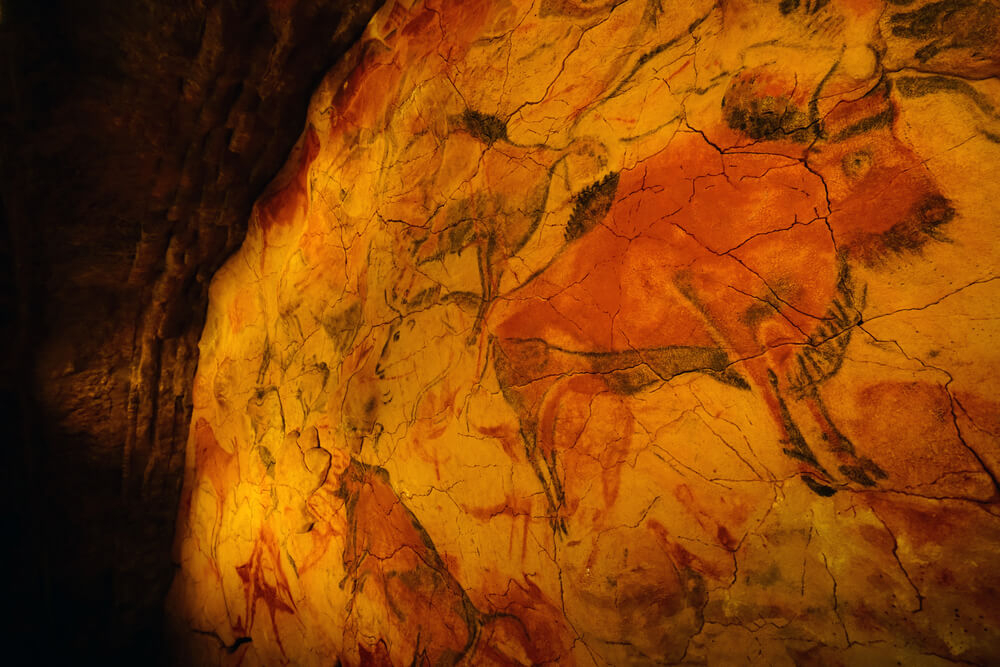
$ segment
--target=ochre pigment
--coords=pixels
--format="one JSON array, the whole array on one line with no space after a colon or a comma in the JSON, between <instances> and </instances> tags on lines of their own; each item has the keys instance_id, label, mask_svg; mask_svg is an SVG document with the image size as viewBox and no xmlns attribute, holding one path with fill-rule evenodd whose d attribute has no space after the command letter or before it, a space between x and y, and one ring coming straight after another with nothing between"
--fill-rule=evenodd
<instances>
[{"instance_id":1,"label":"ochre pigment","mask_svg":"<svg viewBox=\"0 0 1000 667\"><path fill-rule=\"evenodd\" d=\"M169 600L174 636L192 661L206 664L483 665L557 664L984 665L1000 660L1000 408L998 404L1000 260L1000 10L994 2L724 0L720 2L388 1L350 54L315 93L300 142L285 168L255 206L246 242L214 278L200 354L176 547L179 569Z\"/></svg>"}]
</instances>

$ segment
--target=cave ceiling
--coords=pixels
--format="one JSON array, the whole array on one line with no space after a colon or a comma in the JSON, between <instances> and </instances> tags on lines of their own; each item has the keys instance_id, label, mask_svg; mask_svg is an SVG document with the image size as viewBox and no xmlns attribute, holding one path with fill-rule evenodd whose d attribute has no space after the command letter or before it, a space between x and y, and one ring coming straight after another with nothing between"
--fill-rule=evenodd
<instances>
[{"instance_id":1,"label":"cave ceiling","mask_svg":"<svg viewBox=\"0 0 1000 667\"><path fill-rule=\"evenodd\" d=\"M287 165L254 205L245 242L212 279L198 362L175 555L180 568L167 602L175 639L194 661L240 664L738 664L989 664L1000 652L997 375L999 80L997 5L987 2L617 2L387 2L345 60L322 81Z\"/></svg>"},{"instance_id":2,"label":"cave ceiling","mask_svg":"<svg viewBox=\"0 0 1000 667\"><path fill-rule=\"evenodd\" d=\"M993 0L519 0L203 2L11 5L0 23L10 67L3 161L9 300L16 312L8 408L23 437L11 497L39 499L20 514L22 592L67 638L67 647L195 664L492 665L547 664L988 665L1000 660L1000 333L995 312L1000 299L1000 6Z\"/></svg>"}]
</instances>

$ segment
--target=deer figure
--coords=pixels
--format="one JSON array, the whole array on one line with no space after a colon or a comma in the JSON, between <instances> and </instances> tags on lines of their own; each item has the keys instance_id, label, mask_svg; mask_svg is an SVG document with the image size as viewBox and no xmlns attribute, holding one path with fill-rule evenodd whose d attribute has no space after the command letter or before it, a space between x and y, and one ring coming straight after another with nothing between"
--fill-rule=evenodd
<instances>
[{"instance_id":1,"label":"deer figure","mask_svg":"<svg viewBox=\"0 0 1000 667\"><path fill-rule=\"evenodd\" d=\"M783 452L800 463L799 476L813 492L827 497L849 483L872 488L887 474L838 429L821 398L820 386L840 369L853 326L861 321L866 289L852 277L852 266L880 267L890 256L917 252L930 241L943 239L941 229L955 214L920 158L896 136L897 113L887 80L840 83L845 95L819 94L830 75L807 97L765 70L755 70L734 77L723 101L724 126L714 136L733 137L734 147L722 149L699 130L678 134L668 148L630 168L610 175L579 194L561 254L529 281L494 301L488 316L494 367L503 395L519 417L526 453L545 489L558 526L564 498L555 434L557 409L564 394L627 396L683 373L702 373L733 386L759 394L775 424ZM836 468L823 464L792 413L812 419Z\"/></svg>"}]
</instances>

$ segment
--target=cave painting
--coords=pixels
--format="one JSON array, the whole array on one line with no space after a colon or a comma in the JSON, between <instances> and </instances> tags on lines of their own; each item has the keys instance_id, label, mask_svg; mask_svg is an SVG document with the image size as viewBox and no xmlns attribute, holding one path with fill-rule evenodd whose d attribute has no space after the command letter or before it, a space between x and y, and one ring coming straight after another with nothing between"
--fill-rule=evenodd
<instances>
[{"instance_id":1,"label":"cave painting","mask_svg":"<svg viewBox=\"0 0 1000 667\"><path fill-rule=\"evenodd\" d=\"M314 95L301 141L254 210L246 242L214 278L200 357L176 550L178 571L168 602L172 642L183 661L198 664L490 665L757 664L991 664L1000 658L1000 406L997 402L1000 166L1000 8L988 1L746 0L695 3L538 1L390 2Z\"/></svg>"},{"instance_id":2,"label":"cave painting","mask_svg":"<svg viewBox=\"0 0 1000 667\"><path fill-rule=\"evenodd\" d=\"M891 133L894 113L883 82L857 100L828 100L834 110L821 122L793 109L780 85L766 72L749 72L733 85L726 100L729 124L773 143L766 154L724 153L697 132L678 137L663 151L596 186L607 204L592 210L593 194L585 192L586 221L572 220L566 234L572 244L528 285L505 296L496 353L500 385L519 414L529 450L539 452L559 497L553 442L553 414L571 392L592 396L604 392L631 394L685 372L708 372L724 382L759 392L774 419L785 453L810 465L802 479L818 494L834 494L833 481L791 417L786 399L802 399L821 428L821 438L838 459L837 469L847 480L866 487L887 475L870 457L858 455L852 442L835 427L820 397L820 385L838 370L863 305L864 288L851 281L851 262L878 263L886 254L918 251L925 243L941 238L941 228L954 214L921 161ZM778 119L760 112L761 101L754 93L782 104ZM738 361L746 372L747 381L730 368ZM822 90L816 90L808 103L816 105ZM852 81L852 91L866 86Z\"/></svg>"}]
</instances>

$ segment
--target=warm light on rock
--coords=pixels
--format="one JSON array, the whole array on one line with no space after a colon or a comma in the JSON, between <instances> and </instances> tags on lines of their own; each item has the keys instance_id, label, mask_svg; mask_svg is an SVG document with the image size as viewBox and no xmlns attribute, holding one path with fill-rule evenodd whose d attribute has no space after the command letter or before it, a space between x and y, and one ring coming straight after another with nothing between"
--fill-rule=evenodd
<instances>
[{"instance_id":1,"label":"warm light on rock","mask_svg":"<svg viewBox=\"0 0 1000 667\"><path fill-rule=\"evenodd\" d=\"M284 171L256 204L246 242L213 279L197 375L176 547L179 570L169 598L175 641L195 663L395 665L482 664L988 664L1000 659L1000 440L998 298L1000 183L1000 9L991 2L726 0L722 2L388 1L345 61L328 75L313 99L304 132Z\"/></svg>"}]
</instances>

